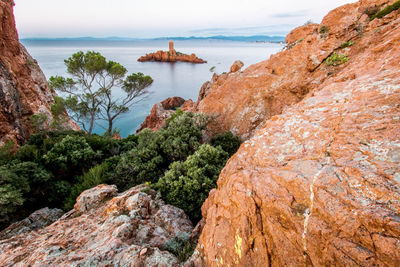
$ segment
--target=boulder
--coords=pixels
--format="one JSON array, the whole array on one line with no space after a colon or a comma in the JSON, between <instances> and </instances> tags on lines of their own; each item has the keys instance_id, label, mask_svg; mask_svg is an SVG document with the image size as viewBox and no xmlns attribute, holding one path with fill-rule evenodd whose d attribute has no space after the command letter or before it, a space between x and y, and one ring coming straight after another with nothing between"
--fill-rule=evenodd
<instances>
[{"instance_id":1,"label":"boulder","mask_svg":"<svg viewBox=\"0 0 400 267\"><path fill-rule=\"evenodd\" d=\"M236 60L230 68L230 73L232 73L240 71L243 66L244 66L244 63L242 61L238 60Z\"/></svg>"},{"instance_id":2,"label":"boulder","mask_svg":"<svg viewBox=\"0 0 400 267\"><path fill-rule=\"evenodd\" d=\"M79 197L74 209L49 226L36 232L23 233L0 241L0 266L13 266L17 265L26 266L181 266L181 262L172 254L165 250L164 245L168 240L175 238L183 233L190 234L193 229L192 224L183 211L175 207L168 205L158 198L156 192L144 186L138 186L117 195L115 186L100 185L82 193Z\"/></svg>"},{"instance_id":3,"label":"boulder","mask_svg":"<svg viewBox=\"0 0 400 267\"><path fill-rule=\"evenodd\" d=\"M176 97L170 97L166 99L161 102L162 107L167 110L172 110L181 107L185 102L185 100L183 98L174 96Z\"/></svg>"},{"instance_id":4,"label":"boulder","mask_svg":"<svg viewBox=\"0 0 400 267\"><path fill-rule=\"evenodd\" d=\"M20 234L27 233L31 231L36 231L41 229L51 224L59 219L64 213L61 209L50 209L47 207L41 209L34 212L28 217L18 222L12 224L8 227L0 232L0 239L7 239Z\"/></svg>"},{"instance_id":5,"label":"boulder","mask_svg":"<svg viewBox=\"0 0 400 267\"><path fill-rule=\"evenodd\" d=\"M167 119L174 113L177 108L181 108L184 111L190 111L194 108L194 104L192 100L185 101L183 98L174 96L176 97L167 98L161 102L157 103L152 107L150 115L147 116L144 121L136 132L137 133L147 128L153 131L157 131L164 126Z\"/></svg>"}]
</instances>

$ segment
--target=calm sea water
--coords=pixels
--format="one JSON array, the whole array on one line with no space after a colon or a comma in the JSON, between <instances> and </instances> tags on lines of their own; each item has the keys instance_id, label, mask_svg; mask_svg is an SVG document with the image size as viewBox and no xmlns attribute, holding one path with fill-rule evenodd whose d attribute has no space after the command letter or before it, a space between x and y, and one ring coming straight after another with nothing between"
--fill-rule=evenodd
<instances>
[{"instance_id":1,"label":"calm sea water","mask_svg":"<svg viewBox=\"0 0 400 267\"><path fill-rule=\"evenodd\" d=\"M180 52L189 54L194 53L199 57L209 62L207 64L173 63L163 63L149 62L141 63L136 60L146 53L168 49L168 42L164 40L146 41L63 41L26 40L22 41L32 56L36 59L47 78L57 75L66 76L66 68L63 61L79 50L85 51L92 50L100 52L109 60L117 61L127 68L129 73L141 72L152 77L155 81L150 88L151 95L144 101L133 107L130 112L118 118L115 125L124 137L135 132L148 114L154 104L163 100L168 97L177 96L196 101L200 88L205 81L210 80L213 74L210 70L214 65L216 73L228 72L231 65L235 60L242 60L245 64L245 68L250 65L267 59L283 47L279 44L241 42L210 40L188 40L175 42L175 49ZM94 130L98 133L105 132L100 123Z\"/></svg>"}]
</instances>

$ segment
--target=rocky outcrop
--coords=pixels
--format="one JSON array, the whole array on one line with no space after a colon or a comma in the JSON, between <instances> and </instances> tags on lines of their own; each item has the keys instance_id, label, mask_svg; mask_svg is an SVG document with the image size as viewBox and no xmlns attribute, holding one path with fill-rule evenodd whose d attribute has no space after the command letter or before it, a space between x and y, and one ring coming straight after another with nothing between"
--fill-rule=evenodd
<instances>
[{"instance_id":1,"label":"rocky outcrop","mask_svg":"<svg viewBox=\"0 0 400 267\"><path fill-rule=\"evenodd\" d=\"M139 62L155 61L158 62L183 62L199 64L207 63L207 61L202 60L204 59L199 58L194 54L189 55L177 52L175 53L171 53L167 51L161 51L161 50L154 53L150 53L143 56L138 59Z\"/></svg>"},{"instance_id":2,"label":"rocky outcrop","mask_svg":"<svg viewBox=\"0 0 400 267\"><path fill-rule=\"evenodd\" d=\"M143 56L138 59L139 62L155 61L162 62L184 62L200 64L207 63L207 61L202 60L204 59L199 58L194 54L189 55L178 52L177 53L173 47L173 42L170 42L170 46L169 51L163 51L161 50L154 53L147 54Z\"/></svg>"},{"instance_id":3,"label":"rocky outcrop","mask_svg":"<svg viewBox=\"0 0 400 267\"><path fill-rule=\"evenodd\" d=\"M179 266L180 262L175 256L164 250L164 244L169 240L183 233L191 233L193 229L192 224L182 210L165 204L157 197L155 192L144 187L138 186L118 195L116 186L100 185L82 193L79 197L73 210L63 216L53 224L41 230L14 236L8 239L0 241L0 266L138 266Z\"/></svg>"},{"instance_id":4,"label":"rocky outcrop","mask_svg":"<svg viewBox=\"0 0 400 267\"><path fill-rule=\"evenodd\" d=\"M191 263L207 266L400 266L400 76L400 11L394 11L381 19L370 22L365 10L394 1L361 1L332 10L323 20L321 25L325 26L323 33L300 29L305 35L294 33L290 35L305 39L287 50L272 56L270 60L252 66L242 72L216 78L199 103L198 110L221 114L220 124L247 139L221 172L218 182L218 188L212 191L202 208L205 225ZM348 62L338 66L328 66L322 62L334 52L348 56ZM354 45L341 45L349 40L353 41Z\"/></svg>"},{"instance_id":5,"label":"rocky outcrop","mask_svg":"<svg viewBox=\"0 0 400 267\"><path fill-rule=\"evenodd\" d=\"M233 64L230 69L230 73L236 72L241 70L241 69L244 65L244 63L242 61L238 60L236 60Z\"/></svg>"},{"instance_id":6,"label":"rocky outcrop","mask_svg":"<svg viewBox=\"0 0 400 267\"><path fill-rule=\"evenodd\" d=\"M52 122L52 116L50 111L50 107L54 100L55 93L50 90L44 75L36 62L19 42L14 20L13 9L14 4L12 0L0 0L0 18L2 22L0 26L0 131L0 146L4 144L7 140L13 140L20 145L27 139L32 129L29 120L30 116L37 113L44 113ZM72 122L67 122L68 126L73 128L76 127Z\"/></svg>"},{"instance_id":7,"label":"rocky outcrop","mask_svg":"<svg viewBox=\"0 0 400 267\"><path fill-rule=\"evenodd\" d=\"M28 217L21 221L12 224L8 227L0 232L0 239L7 239L19 234L31 232L32 231L41 229L51 224L60 218L64 213L61 209L50 209L46 207L36 211Z\"/></svg>"},{"instance_id":8,"label":"rocky outcrop","mask_svg":"<svg viewBox=\"0 0 400 267\"><path fill-rule=\"evenodd\" d=\"M174 113L177 108L181 108L184 111L188 111L193 109L193 101L189 100L185 101L182 97L174 97L165 99L161 102L155 104L152 108L150 115L147 116L144 121L136 132L138 133L144 129L148 128L155 132L164 126L167 119Z\"/></svg>"},{"instance_id":9,"label":"rocky outcrop","mask_svg":"<svg viewBox=\"0 0 400 267\"><path fill-rule=\"evenodd\" d=\"M381 7L386 3L394 1L376 1L368 0L341 7L327 15L318 27L314 24L298 28L288 35L287 41L293 44L283 51L271 56L270 59L251 66L243 71L220 75L207 84L207 96L200 92L196 111L215 115L217 122L211 130L213 134L230 130L244 140L251 138L256 131L261 128L264 122L274 116L280 114L288 107L302 100L309 92L316 91L333 82L337 77L336 73L345 73L351 63L356 61L358 57L370 53L376 58L383 52L373 50L370 46L377 46L382 44L381 37L386 37L379 33L381 26L375 25L379 20L370 21L366 9L373 7ZM334 52L350 56L350 62L336 67L330 67L323 63ZM355 45L345 48L341 46L348 41L354 41ZM360 70L352 70L356 75L362 73L366 66L361 66ZM395 11L386 18L393 17L399 11ZM395 36L386 36L388 41Z\"/></svg>"}]
</instances>

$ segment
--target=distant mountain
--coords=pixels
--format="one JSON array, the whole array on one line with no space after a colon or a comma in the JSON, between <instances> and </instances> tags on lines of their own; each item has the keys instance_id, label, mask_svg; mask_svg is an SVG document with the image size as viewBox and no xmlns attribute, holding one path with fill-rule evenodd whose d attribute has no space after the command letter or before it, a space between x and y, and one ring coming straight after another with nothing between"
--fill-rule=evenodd
<instances>
[{"instance_id":1,"label":"distant mountain","mask_svg":"<svg viewBox=\"0 0 400 267\"><path fill-rule=\"evenodd\" d=\"M90 37L54 38L23 38L20 40L27 41L43 41L41 40L48 41L126 41L149 40L224 40L228 41L251 42L272 42L277 43L286 41L284 36L268 36L264 35L244 36L229 36L217 35L219 36L199 37L194 36L188 37L170 37L148 38L141 38L119 37L116 36L100 38Z\"/></svg>"},{"instance_id":2,"label":"distant mountain","mask_svg":"<svg viewBox=\"0 0 400 267\"><path fill-rule=\"evenodd\" d=\"M192 36L190 37L169 37L153 38L156 40L162 40L166 39L171 40L225 40L231 41L252 42L284 42L286 37L282 36L267 36L263 35L245 36L229 36L217 35L219 36L201 37Z\"/></svg>"}]
</instances>

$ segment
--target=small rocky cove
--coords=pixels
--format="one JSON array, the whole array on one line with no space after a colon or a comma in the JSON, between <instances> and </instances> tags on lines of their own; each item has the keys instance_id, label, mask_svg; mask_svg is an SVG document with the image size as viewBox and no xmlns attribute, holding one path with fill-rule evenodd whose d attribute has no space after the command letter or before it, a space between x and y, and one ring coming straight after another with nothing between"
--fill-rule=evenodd
<instances>
[{"instance_id":1,"label":"small rocky cove","mask_svg":"<svg viewBox=\"0 0 400 267\"><path fill-rule=\"evenodd\" d=\"M101 184L81 192L70 212L46 208L36 211L24 220L14 223L0 232L0 266L303 266L400 266L400 77L400 10L395 8L399 1L383 0L362 0L336 8L328 13L320 24L308 24L295 29L286 36L286 49L242 71L243 63L236 60L228 73L216 74L200 88L198 101L172 97L156 104L138 131L149 135L162 129L177 112L203 113L214 119L202 133L203 141L228 131L239 137L242 142L238 151L227 161L218 178L217 187L211 190L201 208L201 218L195 226L182 209L166 203L150 183L134 186L118 193L116 185ZM0 0L2 24L0 28L1 39L0 66L1 142L11 139L22 145L32 131L27 117L36 112L49 112L54 96L38 66L33 66L33 60L19 43L13 15L13 1ZM194 55L179 55L171 43L169 52L160 51L141 57L138 61L149 61L206 63ZM185 163L173 165L183 175ZM67 119L66 124L76 129L75 124Z\"/></svg>"}]
</instances>

